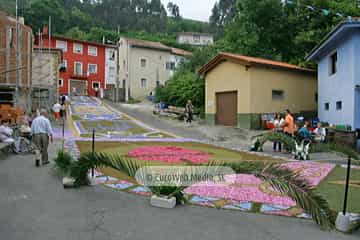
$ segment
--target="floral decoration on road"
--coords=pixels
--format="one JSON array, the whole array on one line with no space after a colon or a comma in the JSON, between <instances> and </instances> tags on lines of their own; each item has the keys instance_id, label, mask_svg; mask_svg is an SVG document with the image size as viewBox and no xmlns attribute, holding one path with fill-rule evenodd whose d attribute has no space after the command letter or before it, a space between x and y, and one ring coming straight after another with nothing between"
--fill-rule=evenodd
<instances>
[{"instance_id":1,"label":"floral decoration on road","mask_svg":"<svg viewBox=\"0 0 360 240\"><path fill-rule=\"evenodd\" d=\"M148 161L158 161L166 163L184 163L189 162L187 163L198 164L205 163L209 162L210 154L199 151L182 148L174 146L146 146L144 147L140 147L135 149L128 152L128 156L141 160Z\"/></svg>"}]
</instances>

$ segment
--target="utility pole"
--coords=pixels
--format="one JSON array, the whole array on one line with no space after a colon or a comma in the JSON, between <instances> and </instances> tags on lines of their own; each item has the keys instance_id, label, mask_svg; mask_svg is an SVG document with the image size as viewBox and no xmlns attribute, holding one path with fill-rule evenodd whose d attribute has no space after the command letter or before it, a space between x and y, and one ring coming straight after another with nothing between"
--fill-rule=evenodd
<instances>
[{"instance_id":1,"label":"utility pole","mask_svg":"<svg viewBox=\"0 0 360 240\"><path fill-rule=\"evenodd\" d=\"M116 44L116 70L117 68L116 73L116 103L120 102L119 101L119 93L120 77L120 67L119 56L120 58L119 49L120 45L119 43L119 39Z\"/></svg>"},{"instance_id":2,"label":"utility pole","mask_svg":"<svg viewBox=\"0 0 360 240\"><path fill-rule=\"evenodd\" d=\"M18 54L19 48L19 37L18 20L18 0L16 0L16 49L15 53L16 57L15 56L16 62L16 67L15 76L16 80L15 93L15 106L18 106L19 102L19 65L19 52Z\"/></svg>"}]
</instances>

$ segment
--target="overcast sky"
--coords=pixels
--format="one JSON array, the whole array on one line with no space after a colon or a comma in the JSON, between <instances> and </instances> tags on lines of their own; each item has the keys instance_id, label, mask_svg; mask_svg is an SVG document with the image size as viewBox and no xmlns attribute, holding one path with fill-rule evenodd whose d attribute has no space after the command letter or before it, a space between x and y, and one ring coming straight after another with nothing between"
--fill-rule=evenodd
<instances>
[{"instance_id":1,"label":"overcast sky","mask_svg":"<svg viewBox=\"0 0 360 240\"><path fill-rule=\"evenodd\" d=\"M211 11L214 5L217 0L161 0L166 8L168 2L172 2L178 5L180 9L180 13L182 17L192 19L204 21L208 21L211 14Z\"/></svg>"}]
</instances>

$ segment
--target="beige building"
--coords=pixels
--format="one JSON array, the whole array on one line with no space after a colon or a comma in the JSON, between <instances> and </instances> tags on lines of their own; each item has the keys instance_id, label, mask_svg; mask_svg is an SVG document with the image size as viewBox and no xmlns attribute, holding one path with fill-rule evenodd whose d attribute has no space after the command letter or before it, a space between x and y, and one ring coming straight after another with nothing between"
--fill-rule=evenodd
<instances>
[{"instance_id":1,"label":"beige building","mask_svg":"<svg viewBox=\"0 0 360 240\"><path fill-rule=\"evenodd\" d=\"M125 92L125 98L127 102L131 98L139 100L142 100L153 94L158 85L164 85L166 81L170 79L173 70L175 69L180 57L183 56L184 58L189 55L189 52L181 51L178 49L171 48L158 42L153 42L141 40L125 38L121 38L119 42L119 76L121 89L122 88L128 89Z\"/></svg>"},{"instance_id":2,"label":"beige building","mask_svg":"<svg viewBox=\"0 0 360 240\"><path fill-rule=\"evenodd\" d=\"M290 109L293 113L312 113L317 111L317 85L316 72L312 70L281 62L274 61L226 53L221 53L200 69L199 73L205 78L206 99L205 107L206 119L208 123L221 125L236 126L242 128L259 128L261 125L261 115L282 112L286 109Z\"/></svg>"},{"instance_id":3,"label":"beige building","mask_svg":"<svg viewBox=\"0 0 360 240\"><path fill-rule=\"evenodd\" d=\"M63 83L61 78L60 80L59 69L60 65L62 62L62 52L60 49L56 49L40 48L36 47L33 51L32 62L33 62L32 69L32 102L34 107L39 108L51 108L54 103L58 100L59 96L59 88Z\"/></svg>"},{"instance_id":4,"label":"beige building","mask_svg":"<svg viewBox=\"0 0 360 240\"><path fill-rule=\"evenodd\" d=\"M205 46L213 44L214 40L214 38L212 34L205 33L187 32L182 32L177 34L177 43L182 44L187 44L197 46Z\"/></svg>"}]
</instances>

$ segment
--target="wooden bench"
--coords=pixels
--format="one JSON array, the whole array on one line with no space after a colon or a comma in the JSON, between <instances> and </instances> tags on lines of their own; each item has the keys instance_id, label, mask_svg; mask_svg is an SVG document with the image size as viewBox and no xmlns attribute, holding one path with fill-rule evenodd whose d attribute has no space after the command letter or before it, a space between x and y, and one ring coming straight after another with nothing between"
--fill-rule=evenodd
<instances>
[{"instance_id":1,"label":"wooden bench","mask_svg":"<svg viewBox=\"0 0 360 240\"><path fill-rule=\"evenodd\" d=\"M179 114L177 115L185 114L185 108L172 106L169 106L168 108L163 111L170 113Z\"/></svg>"}]
</instances>

